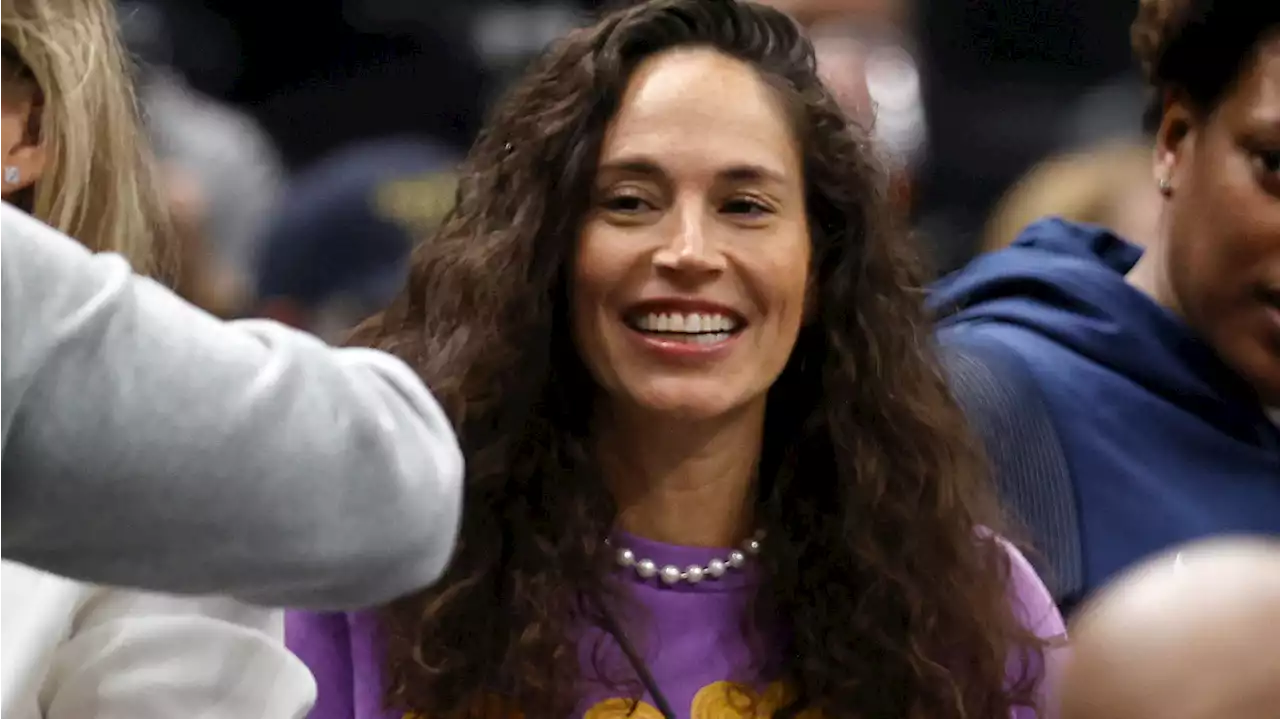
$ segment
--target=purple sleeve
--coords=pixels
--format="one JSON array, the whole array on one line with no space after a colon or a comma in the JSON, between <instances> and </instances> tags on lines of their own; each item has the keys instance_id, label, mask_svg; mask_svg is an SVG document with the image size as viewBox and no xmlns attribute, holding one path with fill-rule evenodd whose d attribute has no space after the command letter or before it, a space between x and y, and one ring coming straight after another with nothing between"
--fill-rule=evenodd
<instances>
[{"instance_id":1,"label":"purple sleeve","mask_svg":"<svg viewBox=\"0 0 1280 719\"><path fill-rule=\"evenodd\" d=\"M1013 545L1001 540L1002 544L1009 553L1011 562L1010 593L1016 614L1026 626L1042 638L1050 641L1051 645L1045 649L1045 663L1029 667L1022 666L1023 657L1014 657L1009 670L1011 679L1021 677L1027 671L1038 683L1038 697L1039 713L1031 707L1018 707L1012 712L1011 719L1052 719L1058 714L1054 708L1058 671L1066 657L1066 629L1064 621L1049 591L1026 558Z\"/></svg>"},{"instance_id":2,"label":"purple sleeve","mask_svg":"<svg viewBox=\"0 0 1280 719\"><path fill-rule=\"evenodd\" d=\"M352 655L349 627L346 615L341 613L321 613L291 612L286 615L286 642L289 649L305 663L314 676L318 692L317 700L308 719L355 719Z\"/></svg>"}]
</instances>

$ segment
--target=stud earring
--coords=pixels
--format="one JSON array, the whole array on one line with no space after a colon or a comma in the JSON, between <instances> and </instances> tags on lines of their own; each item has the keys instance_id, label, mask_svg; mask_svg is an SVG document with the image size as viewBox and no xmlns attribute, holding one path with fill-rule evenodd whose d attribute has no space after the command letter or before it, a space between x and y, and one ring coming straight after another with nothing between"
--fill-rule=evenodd
<instances>
[{"instance_id":1,"label":"stud earring","mask_svg":"<svg viewBox=\"0 0 1280 719\"><path fill-rule=\"evenodd\" d=\"M1167 176L1163 176L1159 178L1157 185L1160 194L1167 197L1172 194L1172 188L1170 178Z\"/></svg>"},{"instance_id":2,"label":"stud earring","mask_svg":"<svg viewBox=\"0 0 1280 719\"><path fill-rule=\"evenodd\" d=\"M20 179L20 172L18 167L14 166L4 166L3 179L6 184L14 185L18 183Z\"/></svg>"}]
</instances>

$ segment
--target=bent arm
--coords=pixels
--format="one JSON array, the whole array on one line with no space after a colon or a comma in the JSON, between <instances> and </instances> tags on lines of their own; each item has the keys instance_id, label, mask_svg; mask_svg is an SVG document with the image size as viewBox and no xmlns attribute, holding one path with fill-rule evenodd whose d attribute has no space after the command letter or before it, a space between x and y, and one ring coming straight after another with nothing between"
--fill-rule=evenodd
<instances>
[{"instance_id":1,"label":"bent arm","mask_svg":"<svg viewBox=\"0 0 1280 719\"><path fill-rule=\"evenodd\" d=\"M338 608L378 603L428 584L440 574L452 550L460 512L462 458L444 413L409 368L386 354L358 349L335 350L304 334L266 322L222 322L184 302L156 283L134 275L120 257L90 254L73 241L7 205L0 209L3 281L3 468L2 536L3 557L84 581L188 594L224 593L259 604Z\"/></svg>"}]
</instances>

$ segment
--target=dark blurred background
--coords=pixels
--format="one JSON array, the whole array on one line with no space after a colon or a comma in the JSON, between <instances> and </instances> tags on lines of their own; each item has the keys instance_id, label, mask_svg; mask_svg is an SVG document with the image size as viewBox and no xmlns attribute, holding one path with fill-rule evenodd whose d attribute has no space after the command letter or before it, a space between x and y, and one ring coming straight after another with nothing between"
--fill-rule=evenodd
<instances>
[{"instance_id":1,"label":"dark blurred background","mask_svg":"<svg viewBox=\"0 0 1280 719\"><path fill-rule=\"evenodd\" d=\"M285 192L291 179L336 151L362 141L409 136L425 139L449 152L464 152L493 98L533 54L599 7L583 0L121 0L122 19L129 44L154 69L152 86L182 89L167 121L162 109L151 112L163 152L187 160L192 175L216 175L205 166L221 160L224 183L257 162L264 183ZM872 102L851 100L851 112L867 112L893 158L907 204L941 271L958 266L984 244L984 231L1003 194L1038 162L1061 153L1141 140L1139 118L1143 98L1130 55L1127 29L1137 7L1133 0L773 0L810 26L816 38L823 38L828 76ZM247 154L205 148L203 161L195 146L210 143L193 130L201 113L230 136L235 127L244 137L229 143ZM253 244L248 223L223 230L215 245ZM252 247L223 252L230 263L247 264ZM234 214L243 200L204 200ZM182 103L200 109L183 116Z\"/></svg>"}]
</instances>

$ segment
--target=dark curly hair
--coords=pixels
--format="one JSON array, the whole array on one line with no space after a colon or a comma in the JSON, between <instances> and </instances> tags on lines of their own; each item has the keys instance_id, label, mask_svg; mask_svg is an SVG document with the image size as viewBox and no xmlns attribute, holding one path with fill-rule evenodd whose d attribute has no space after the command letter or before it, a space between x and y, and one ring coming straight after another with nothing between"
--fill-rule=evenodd
<instances>
[{"instance_id":1,"label":"dark curly hair","mask_svg":"<svg viewBox=\"0 0 1280 719\"><path fill-rule=\"evenodd\" d=\"M885 181L864 132L849 123L816 75L812 48L791 20L776 10L730 0L656 0L607 15L595 25L569 34L540 58L499 104L463 165L456 206L434 238L417 248L407 289L386 311L359 328L352 343L386 349L415 366L455 421L468 463L465 511L456 557L438 585L383 610L391 705L434 718L492 716L493 701L531 717L567 716L579 697L578 628L599 620L582 598L610 595L612 554L604 544L617 512L587 445L593 387L569 335L567 273L591 194L602 139L634 68L647 57L681 46L709 46L754 67L786 103L802 146L818 316L802 329L789 362L769 394L756 515L770 538L760 556L764 579L745 621L758 629L783 616L788 644L776 667L797 698L783 715L811 707L832 716L990 719L1007 716L1012 706L1032 704L1033 677L1007 681L1008 660L1038 667L1042 642L1019 623L1009 597L1009 554L983 526L1000 530L982 461L942 380L923 303L923 274L913 248L889 209Z\"/></svg>"},{"instance_id":2,"label":"dark curly hair","mask_svg":"<svg viewBox=\"0 0 1280 719\"><path fill-rule=\"evenodd\" d=\"M1152 132L1159 126L1165 103L1171 94L1181 95L1201 113L1211 112L1252 60L1261 41L1280 28L1280 2L1241 0L1140 0L1138 13L1131 27L1131 39L1135 55L1152 93L1144 117L1146 128Z\"/></svg>"}]
</instances>

